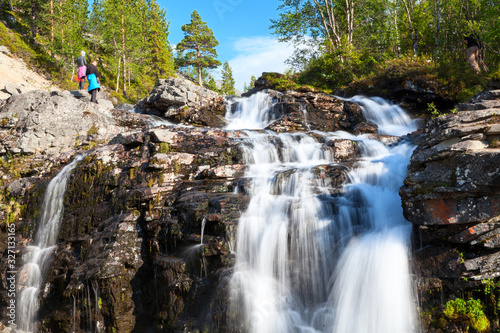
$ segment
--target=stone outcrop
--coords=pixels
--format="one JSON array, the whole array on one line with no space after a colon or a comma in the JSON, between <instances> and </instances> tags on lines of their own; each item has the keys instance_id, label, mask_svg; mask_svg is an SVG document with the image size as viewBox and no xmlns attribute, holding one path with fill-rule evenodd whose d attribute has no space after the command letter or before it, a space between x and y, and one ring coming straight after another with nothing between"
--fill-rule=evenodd
<instances>
[{"instance_id":1,"label":"stone outcrop","mask_svg":"<svg viewBox=\"0 0 500 333\"><path fill-rule=\"evenodd\" d=\"M75 147L83 143L87 144L91 141L95 143L102 143L108 141L119 133L128 130L128 127L123 125L128 121L136 122L136 127L146 123L146 119L138 115L125 114L121 117L116 117L119 112L113 111L109 108L82 100L74 97L74 92L55 92L31 91L31 92L11 97L7 100L0 103L0 155L9 154L23 154L31 155L43 153L49 154L73 151Z\"/></svg>"},{"instance_id":2,"label":"stone outcrop","mask_svg":"<svg viewBox=\"0 0 500 333\"><path fill-rule=\"evenodd\" d=\"M203 87L198 86L189 80L181 78L172 78L168 79L160 79L148 97L140 101L136 107L136 112L151 114L163 117L169 121L174 123L193 124L212 127L222 127L226 123L224 118L225 110L223 97L217 93Z\"/></svg>"},{"instance_id":3,"label":"stone outcrop","mask_svg":"<svg viewBox=\"0 0 500 333\"><path fill-rule=\"evenodd\" d=\"M409 112L419 115L429 113L428 108L428 103L433 103L440 110L450 110L455 106L456 101L448 97L444 86L432 77L411 74L407 76L395 75L389 72L381 76L374 82L372 78L365 80L359 80L346 87L344 90L339 90L335 91L335 96L350 97L357 95L372 96L385 98L402 107ZM255 87L242 95L248 96L257 92L271 89L283 91L286 90L291 91L310 92L314 93L314 88L307 86L299 86L285 75L278 73L264 73L254 83Z\"/></svg>"},{"instance_id":4,"label":"stone outcrop","mask_svg":"<svg viewBox=\"0 0 500 333\"><path fill-rule=\"evenodd\" d=\"M340 130L352 132L357 134L364 133L377 133L377 126L367 121L364 117L360 106L354 103L340 99L334 96L323 93L313 92L308 92L288 91L284 93L278 91L266 89L267 90L258 90L266 93L272 97L272 106L270 112L272 116L275 120L266 128L278 133L287 132L291 133L296 132L306 132L315 130L328 132L332 132ZM233 113L238 106L237 103L231 103Z\"/></svg>"},{"instance_id":5,"label":"stone outcrop","mask_svg":"<svg viewBox=\"0 0 500 333\"><path fill-rule=\"evenodd\" d=\"M341 130L357 133L372 133L376 132L376 125L370 123L365 119L359 106L354 103L343 101L333 96L322 93L302 92L291 91L284 94L278 95L278 103L274 106L284 114L279 119L268 127L276 132L287 132L316 130L330 132Z\"/></svg>"},{"instance_id":6,"label":"stone outcrop","mask_svg":"<svg viewBox=\"0 0 500 333\"><path fill-rule=\"evenodd\" d=\"M420 276L418 280L419 292L423 310L432 313L433 319L426 323L426 332L437 332L438 320L445 320L439 312L444 301L465 295L486 300L486 310L496 306L491 303L500 294L496 288L484 295L485 281L498 280L500 273L500 108L486 108L498 106L497 91L492 91L484 94L467 105L460 105L461 109L477 111L465 111L430 120L416 140L418 147L414 152L409 169L409 175L400 191L405 217L415 225L416 244L416 270ZM492 325L492 332L499 327L497 323ZM464 332L463 328L457 328L456 332Z\"/></svg>"}]
</instances>

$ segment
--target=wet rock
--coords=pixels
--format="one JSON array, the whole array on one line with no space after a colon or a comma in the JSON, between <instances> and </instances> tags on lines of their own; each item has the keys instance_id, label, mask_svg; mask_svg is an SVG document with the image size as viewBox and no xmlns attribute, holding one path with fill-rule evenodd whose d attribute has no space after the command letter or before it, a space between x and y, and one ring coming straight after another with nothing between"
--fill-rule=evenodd
<instances>
[{"instance_id":1,"label":"wet rock","mask_svg":"<svg viewBox=\"0 0 500 333\"><path fill-rule=\"evenodd\" d=\"M22 178L17 180L16 180L7 187L10 192L11 195L17 197L21 197L30 189L33 184L33 179L29 178Z\"/></svg>"},{"instance_id":2,"label":"wet rock","mask_svg":"<svg viewBox=\"0 0 500 333\"><path fill-rule=\"evenodd\" d=\"M335 139L328 142L327 145L333 148L334 157L336 161L343 161L357 158L361 156L360 148L358 142L352 140L346 139Z\"/></svg>"},{"instance_id":3,"label":"wet rock","mask_svg":"<svg viewBox=\"0 0 500 333\"><path fill-rule=\"evenodd\" d=\"M288 132L304 132L317 130L331 132L339 130L352 131L359 124L366 121L359 106L351 102L347 102L330 95L324 93L293 91L288 91L284 93L273 90L262 90L272 97L273 103L270 112L275 120L267 128L277 133ZM358 126L359 132L373 132L373 126Z\"/></svg>"}]
</instances>

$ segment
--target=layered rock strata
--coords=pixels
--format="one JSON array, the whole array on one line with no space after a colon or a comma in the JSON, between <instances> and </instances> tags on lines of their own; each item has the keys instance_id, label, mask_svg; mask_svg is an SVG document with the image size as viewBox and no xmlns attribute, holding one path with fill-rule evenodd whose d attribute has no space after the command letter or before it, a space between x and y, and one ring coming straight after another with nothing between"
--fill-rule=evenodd
<instances>
[{"instance_id":1,"label":"layered rock strata","mask_svg":"<svg viewBox=\"0 0 500 333\"><path fill-rule=\"evenodd\" d=\"M482 299L491 318L499 318L494 314L500 292L496 288L484 295L485 286L498 280L500 274L500 107L497 99L499 91L490 91L464 105L460 105L461 109L470 110L430 120L416 141L417 147L411 159L408 177L400 191L405 217L415 225L415 258L420 298L424 310L432 314L432 319L424 320L426 332L439 332L439 323L451 319L443 317L442 307L446 301L465 296ZM456 332L463 332L467 321L463 321L457 325ZM492 333L499 323L493 321L490 326Z\"/></svg>"}]
</instances>

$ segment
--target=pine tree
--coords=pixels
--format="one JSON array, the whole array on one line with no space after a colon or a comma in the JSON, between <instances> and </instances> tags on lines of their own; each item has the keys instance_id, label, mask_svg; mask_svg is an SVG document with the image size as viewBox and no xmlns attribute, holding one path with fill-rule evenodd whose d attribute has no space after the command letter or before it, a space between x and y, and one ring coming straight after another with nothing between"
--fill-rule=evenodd
<instances>
[{"instance_id":1,"label":"pine tree","mask_svg":"<svg viewBox=\"0 0 500 333\"><path fill-rule=\"evenodd\" d=\"M42 17L45 16L44 6L45 0L17 0L12 2L13 7L18 10L22 11L24 19L25 19L29 27L32 41L34 43L37 37L41 27L46 24L43 19L42 21Z\"/></svg>"},{"instance_id":2,"label":"pine tree","mask_svg":"<svg viewBox=\"0 0 500 333\"><path fill-rule=\"evenodd\" d=\"M256 78L253 74L250 79L250 84L249 82L248 88L249 90L254 88L255 87L255 83L257 79Z\"/></svg>"},{"instance_id":3,"label":"pine tree","mask_svg":"<svg viewBox=\"0 0 500 333\"><path fill-rule=\"evenodd\" d=\"M206 87L207 88L218 93L220 93L222 92L218 89L217 84L215 80L212 76L209 76L208 80L207 80L205 85Z\"/></svg>"},{"instance_id":4,"label":"pine tree","mask_svg":"<svg viewBox=\"0 0 500 333\"><path fill-rule=\"evenodd\" d=\"M157 0L148 0L148 38L148 42L152 58L151 61L154 74L158 80L162 76L174 74L174 66L172 58L172 54L170 46L168 42L168 33L169 24L166 20L166 14L165 10L161 9L156 1Z\"/></svg>"},{"instance_id":5,"label":"pine tree","mask_svg":"<svg viewBox=\"0 0 500 333\"><path fill-rule=\"evenodd\" d=\"M222 87L221 89L224 94L229 95L235 95L235 90L234 86L235 82L233 76L231 67L229 65L228 61L225 61L225 62L222 69Z\"/></svg>"},{"instance_id":6,"label":"pine tree","mask_svg":"<svg viewBox=\"0 0 500 333\"><path fill-rule=\"evenodd\" d=\"M198 81L200 86L203 86L202 71L203 68L215 68L222 63L217 59L217 53L215 47L219 44L214 36L212 31L202 19L196 10L191 15L191 23L182 26L182 30L186 36L177 45L177 50L179 55L178 64L180 67L192 66L196 68L198 73ZM189 51L184 55L183 56L184 51Z\"/></svg>"}]
</instances>

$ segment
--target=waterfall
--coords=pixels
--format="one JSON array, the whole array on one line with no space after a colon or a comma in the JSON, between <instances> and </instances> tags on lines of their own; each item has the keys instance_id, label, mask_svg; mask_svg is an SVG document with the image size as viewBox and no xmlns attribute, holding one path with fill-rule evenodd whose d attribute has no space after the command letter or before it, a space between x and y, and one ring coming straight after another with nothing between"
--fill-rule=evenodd
<instances>
[{"instance_id":1,"label":"waterfall","mask_svg":"<svg viewBox=\"0 0 500 333\"><path fill-rule=\"evenodd\" d=\"M38 224L37 231L33 245L28 246L29 253L25 259L26 264L20 269L20 276L25 276L24 281L18 283L18 301L19 307L18 326L22 331L29 332L35 332L37 327L36 323L37 319L37 313L39 306L39 296L44 278L50 266L52 258L52 254L56 247L56 243L63 212L63 200L69 175L76 166L78 162L82 160L84 156L79 156L72 162L66 166L52 179L47 187L45 194L41 213L41 217Z\"/></svg>"},{"instance_id":2,"label":"waterfall","mask_svg":"<svg viewBox=\"0 0 500 333\"><path fill-rule=\"evenodd\" d=\"M230 101L226 108L227 109L226 116L228 123L227 129L261 129L274 120L271 114L272 104L272 100L270 96L263 92L258 92L247 98L236 98Z\"/></svg>"},{"instance_id":3,"label":"waterfall","mask_svg":"<svg viewBox=\"0 0 500 333\"><path fill-rule=\"evenodd\" d=\"M404 142L389 147L367 136L355 136L344 132L330 133L315 132L313 136L305 133L287 134L246 130L248 138L243 147L248 168L247 177L252 179L250 203L239 222L236 246L236 263L231 285L231 314L242 331L259 333L314 332L351 333L418 333L418 326L409 269L409 239L412 225L404 219L398 191L403 182L413 147ZM328 183L314 176L317 166L336 166L335 159L318 137L327 140L345 138L357 141L362 148L363 155L349 171L341 194L328 187ZM412 131L415 123L401 109L384 102L359 97L352 99L361 105L366 116L377 125L385 135L402 135ZM229 129L245 128L260 115L267 113L268 104L263 111L254 100L243 99L238 102L244 104L231 109L247 111L231 114ZM251 127L263 129L269 120L259 116L262 122Z\"/></svg>"}]
</instances>

